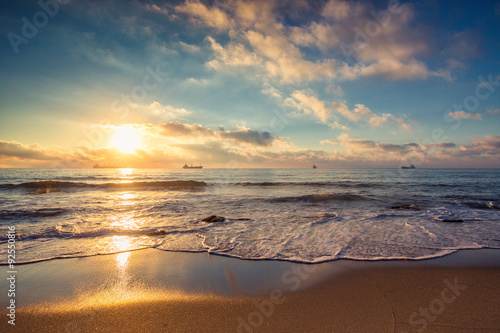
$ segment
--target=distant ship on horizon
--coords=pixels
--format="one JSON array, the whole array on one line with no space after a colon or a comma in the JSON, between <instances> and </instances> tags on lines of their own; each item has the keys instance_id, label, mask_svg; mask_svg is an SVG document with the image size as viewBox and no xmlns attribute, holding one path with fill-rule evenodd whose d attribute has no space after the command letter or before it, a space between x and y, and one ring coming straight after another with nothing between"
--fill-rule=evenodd
<instances>
[{"instance_id":1,"label":"distant ship on horizon","mask_svg":"<svg viewBox=\"0 0 500 333\"><path fill-rule=\"evenodd\" d=\"M410 166L401 166L401 169L415 169L415 167L412 163Z\"/></svg>"},{"instance_id":2,"label":"distant ship on horizon","mask_svg":"<svg viewBox=\"0 0 500 333\"><path fill-rule=\"evenodd\" d=\"M126 168L126 166L125 165L109 164L105 165L107 164L99 165L101 164L96 164L92 167L95 168Z\"/></svg>"},{"instance_id":3,"label":"distant ship on horizon","mask_svg":"<svg viewBox=\"0 0 500 333\"><path fill-rule=\"evenodd\" d=\"M200 169L204 167L201 165L197 166L193 166L192 163L190 167L187 163L182 167L185 169Z\"/></svg>"}]
</instances>

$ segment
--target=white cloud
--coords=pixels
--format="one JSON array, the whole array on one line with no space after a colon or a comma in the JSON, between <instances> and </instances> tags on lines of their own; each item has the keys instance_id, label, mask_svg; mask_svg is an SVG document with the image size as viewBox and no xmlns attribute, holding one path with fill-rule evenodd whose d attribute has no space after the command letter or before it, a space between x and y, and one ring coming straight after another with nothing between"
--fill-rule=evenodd
<instances>
[{"instance_id":1,"label":"white cloud","mask_svg":"<svg viewBox=\"0 0 500 333\"><path fill-rule=\"evenodd\" d=\"M200 51L201 49L199 46L188 44L181 41L179 44L184 51L192 53L196 53Z\"/></svg>"},{"instance_id":2,"label":"white cloud","mask_svg":"<svg viewBox=\"0 0 500 333\"><path fill-rule=\"evenodd\" d=\"M344 95L344 91L342 89L340 85L329 85L325 90L325 91L334 95L334 96L341 97Z\"/></svg>"},{"instance_id":3,"label":"white cloud","mask_svg":"<svg viewBox=\"0 0 500 333\"><path fill-rule=\"evenodd\" d=\"M482 118L481 114L477 113L468 112L462 111L457 111L453 112L449 112L447 116L451 118L458 119L465 119L482 120Z\"/></svg>"},{"instance_id":4,"label":"white cloud","mask_svg":"<svg viewBox=\"0 0 500 333\"><path fill-rule=\"evenodd\" d=\"M373 127L379 127L392 122L397 124L407 131L410 131L411 125L415 122L412 120L405 121L402 117L397 117L388 113L384 113L380 115L373 113L369 108L362 104L356 104L354 109L350 110L344 102L326 102L321 100L316 97L313 91L309 90L296 90L283 102L287 106L292 107L300 111L299 115L309 115L318 120L322 123L327 124L332 128L338 129L349 130L347 126L341 124L337 121L337 117L341 116L354 123L366 123Z\"/></svg>"},{"instance_id":5,"label":"white cloud","mask_svg":"<svg viewBox=\"0 0 500 333\"><path fill-rule=\"evenodd\" d=\"M312 95L312 91L296 91L291 94L291 98L287 98L285 101L285 105L293 107L301 111L306 115L311 115L322 123L327 123L331 116L333 111L325 105L325 102L320 100L316 97Z\"/></svg>"},{"instance_id":6,"label":"white cloud","mask_svg":"<svg viewBox=\"0 0 500 333\"><path fill-rule=\"evenodd\" d=\"M500 115L500 108L495 108L497 109L491 108L490 107L487 111L489 114L494 115Z\"/></svg>"},{"instance_id":7,"label":"white cloud","mask_svg":"<svg viewBox=\"0 0 500 333\"><path fill-rule=\"evenodd\" d=\"M422 32L414 29L412 22L415 15L411 4L396 4L391 10L378 8L371 4L357 1L329 0L321 10L322 17L300 26L285 26L281 18L283 11L294 12L292 7L305 8L310 7L307 3L291 1L284 6L275 1L237 1L230 4L223 3L207 6L197 0L186 0L183 4L176 6L176 10L185 14L202 24L229 32L230 42L223 46L210 37L216 58L206 65L219 70L225 67L254 66L259 74L264 73L267 77L276 79L283 84L292 84L322 80L353 80L361 76L372 77L394 80L422 80L432 76L442 77L447 80L452 80L451 67L447 69L430 70L424 62L417 58L427 52L430 44ZM323 52L323 56L312 61L303 55L301 47L316 47ZM353 50L351 54L344 56L346 44ZM386 13L377 19L376 14L382 12ZM347 58L357 60L352 64Z\"/></svg>"},{"instance_id":8,"label":"white cloud","mask_svg":"<svg viewBox=\"0 0 500 333\"><path fill-rule=\"evenodd\" d=\"M342 20L350 16L353 12L354 8L354 4L350 3L346 1L338 0L330 0L323 9L322 14L323 16L335 19L336 20Z\"/></svg>"},{"instance_id":9,"label":"white cloud","mask_svg":"<svg viewBox=\"0 0 500 333\"><path fill-rule=\"evenodd\" d=\"M164 7L161 7L155 4L149 5L151 4L146 4L146 9L152 11L160 13L166 15L168 14L168 9Z\"/></svg>"},{"instance_id":10,"label":"white cloud","mask_svg":"<svg viewBox=\"0 0 500 333\"><path fill-rule=\"evenodd\" d=\"M233 26L233 22L226 13L216 7L208 8L198 0L188 0L182 4L175 7L175 10L182 13L190 15L195 22L199 22L211 27L215 28L219 30L226 30Z\"/></svg>"},{"instance_id":11,"label":"white cloud","mask_svg":"<svg viewBox=\"0 0 500 333\"><path fill-rule=\"evenodd\" d=\"M210 42L212 50L216 53L216 59L213 60L207 63L207 66L218 70L222 69L226 66L231 67L260 67L262 64L262 59L255 54L247 50L243 44L235 43L231 43L224 47L219 44L211 37L207 37L207 40Z\"/></svg>"},{"instance_id":12,"label":"white cloud","mask_svg":"<svg viewBox=\"0 0 500 333\"><path fill-rule=\"evenodd\" d=\"M173 106L169 105L163 105L156 101L152 103L151 103L148 108L152 111L153 114L159 114L168 113L174 115L181 115L181 116L190 114L191 112L183 108L174 108Z\"/></svg>"}]
</instances>

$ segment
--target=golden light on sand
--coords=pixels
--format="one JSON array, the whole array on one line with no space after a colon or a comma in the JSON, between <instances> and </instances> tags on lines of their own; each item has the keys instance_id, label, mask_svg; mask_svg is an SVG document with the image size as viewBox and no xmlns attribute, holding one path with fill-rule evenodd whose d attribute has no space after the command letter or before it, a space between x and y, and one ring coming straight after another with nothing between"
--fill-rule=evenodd
<instances>
[{"instance_id":1,"label":"golden light on sand","mask_svg":"<svg viewBox=\"0 0 500 333\"><path fill-rule=\"evenodd\" d=\"M113 239L111 246L117 251L124 251L129 250L132 244L130 240L127 236L114 236ZM120 273L123 274L127 266L129 258L131 253L129 252L121 252L116 255L116 263Z\"/></svg>"},{"instance_id":2,"label":"golden light on sand","mask_svg":"<svg viewBox=\"0 0 500 333\"><path fill-rule=\"evenodd\" d=\"M115 132L113 140L113 147L116 148L125 153L133 153L136 149L140 147L140 137L135 129L128 127L123 126L115 127Z\"/></svg>"}]
</instances>

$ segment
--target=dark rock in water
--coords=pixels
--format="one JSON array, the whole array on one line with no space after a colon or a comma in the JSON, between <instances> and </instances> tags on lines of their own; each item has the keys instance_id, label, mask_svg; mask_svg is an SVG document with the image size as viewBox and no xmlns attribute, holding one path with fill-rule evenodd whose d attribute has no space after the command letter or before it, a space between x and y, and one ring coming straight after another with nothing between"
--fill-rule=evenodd
<instances>
[{"instance_id":1,"label":"dark rock in water","mask_svg":"<svg viewBox=\"0 0 500 333\"><path fill-rule=\"evenodd\" d=\"M421 208L415 205L399 205L395 206L392 206L391 209L406 209L420 211L421 209Z\"/></svg>"},{"instance_id":2,"label":"dark rock in water","mask_svg":"<svg viewBox=\"0 0 500 333\"><path fill-rule=\"evenodd\" d=\"M159 231L154 231L147 234L149 236L151 236L164 235L168 233L164 230L157 230Z\"/></svg>"},{"instance_id":3,"label":"dark rock in water","mask_svg":"<svg viewBox=\"0 0 500 333\"><path fill-rule=\"evenodd\" d=\"M218 222L224 222L225 220L225 218L221 216L212 215L207 217L203 219L202 220L202 221L207 222L213 223Z\"/></svg>"},{"instance_id":4,"label":"dark rock in water","mask_svg":"<svg viewBox=\"0 0 500 333\"><path fill-rule=\"evenodd\" d=\"M464 222L464 220L460 219L442 219L441 222Z\"/></svg>"}]
</instances>

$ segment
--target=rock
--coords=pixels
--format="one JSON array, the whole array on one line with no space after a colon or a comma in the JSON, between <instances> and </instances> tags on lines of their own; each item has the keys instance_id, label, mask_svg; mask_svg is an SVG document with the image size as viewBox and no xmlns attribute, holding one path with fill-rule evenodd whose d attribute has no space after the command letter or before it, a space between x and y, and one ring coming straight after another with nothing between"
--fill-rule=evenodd
<instances>
[{"instance_id":1,"label":"rock","mask_svg":"<svg viewBox=\"0 0 500 333\"><path fill-rule=\"evenodd\" d=\"M203 219L202 220L202 221L207 222L213 223L218 222L224 222L225 220L225 218L221 216L212 215L207 217Z\"/></svg>"},{"instance_id":2,"label":"rock","mask_svg":"<svg viewBox=\"0 0 500 333\"><path fill-rule=\"evenodd\" d=\"M147 234L149 236L151 236L164 235L168 233L164 230L157 230L159 231L154 231Z\"/></svg>"},{"instance_id":3,"label":"rock","mask_svg":"<svg viewBox=\"0 0 500 333\"><path fill-rule=\"evenodd\" d=\"M464 222L464 220L460 219L442 219L441 222Z\"/></svg>"},{"instance_id":4,"label":"rock","mask_svg":"<svg viewBox=\"0 0 500 333\"><path fill-rule=\"evenodd\" d=\"M395 206L392 206L391 209L406 209L420 211L421 209L421 208L415 205L399 205Z\"/></svg>"}]
</instances>

